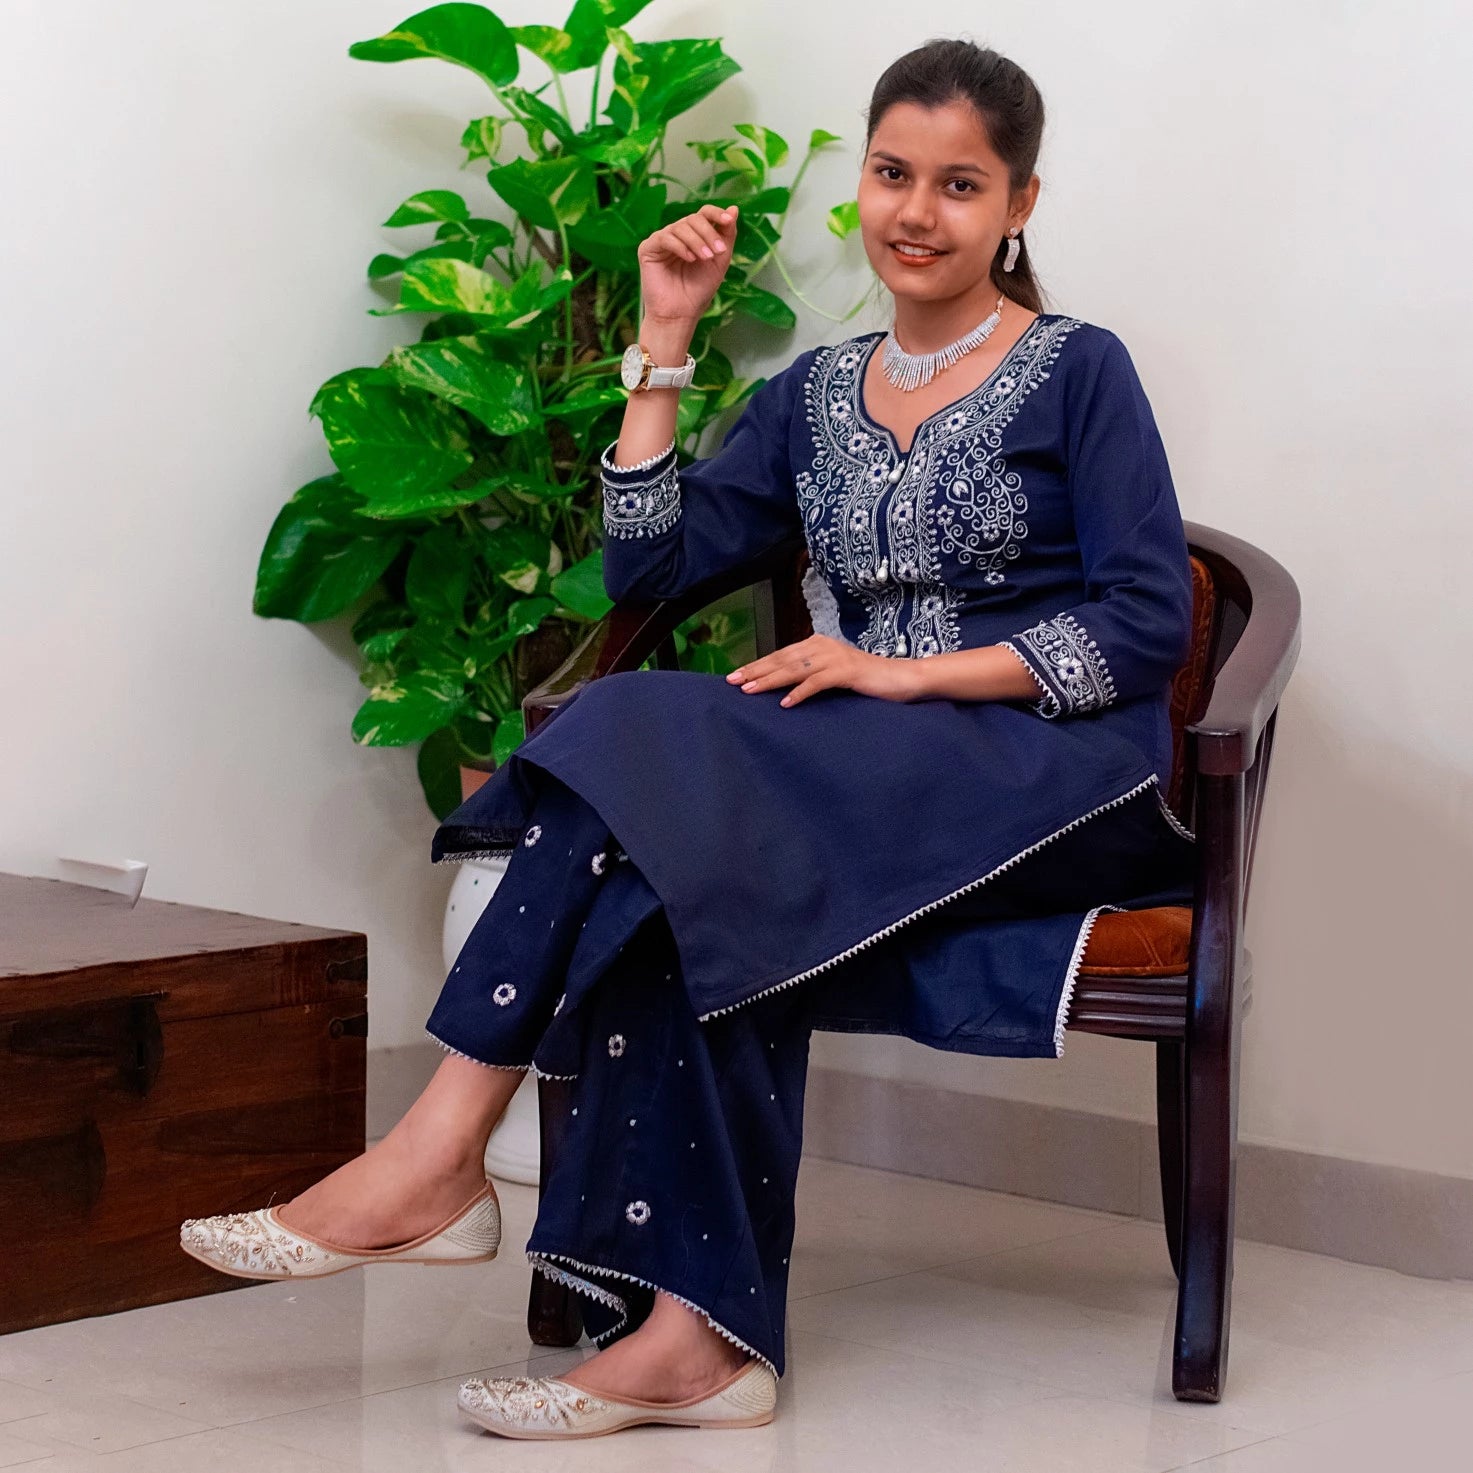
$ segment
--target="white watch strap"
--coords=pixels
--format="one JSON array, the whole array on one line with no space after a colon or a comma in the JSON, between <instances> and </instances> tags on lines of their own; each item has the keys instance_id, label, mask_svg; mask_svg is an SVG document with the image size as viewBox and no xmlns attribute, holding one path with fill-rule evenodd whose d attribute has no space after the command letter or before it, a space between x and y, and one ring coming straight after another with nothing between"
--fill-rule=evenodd
<instances>
[{"instance_id":1,"label":"white watch strap","mask_svg":"<svg viewBox=\"0 0 1473 1473\"><path fill-rule=\"evenodd\" d=\"M677 367L665 366L651 367L646 387L686 387L694 378L695 361L693 356L687 353L685 363Z\"/></svg>"}]
</instances>

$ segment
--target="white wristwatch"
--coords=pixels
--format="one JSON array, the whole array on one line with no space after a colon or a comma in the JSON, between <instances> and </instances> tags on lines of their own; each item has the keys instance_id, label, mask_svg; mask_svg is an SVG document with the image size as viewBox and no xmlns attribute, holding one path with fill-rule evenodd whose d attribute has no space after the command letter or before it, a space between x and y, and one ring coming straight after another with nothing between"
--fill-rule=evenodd
<instances>
[{"instance_id":1,"label":"white wristwatch","mask_svg":"<svg viewBox=\"0 0 1473 1473\"><path fill-rule=\"evenodd\" d=\"M689 385L694 378L696 362L688 352L684 364L678 367L658 366L642 343L635 342L626 349L622 357L620 375L624 387L632 392L664 387L683 388Z\"/></svg>"}]
</instances>

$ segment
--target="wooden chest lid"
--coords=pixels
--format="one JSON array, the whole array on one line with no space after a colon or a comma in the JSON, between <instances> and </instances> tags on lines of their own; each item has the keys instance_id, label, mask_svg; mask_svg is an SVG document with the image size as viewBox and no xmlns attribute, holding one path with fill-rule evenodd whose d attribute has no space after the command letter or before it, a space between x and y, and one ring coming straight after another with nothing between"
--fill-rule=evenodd
<instances>
[{"instance_id":1,"label":"wooden chest lid","mask_svg":"<svg viewBox=\"0 0 1473 1473\"><path fill-rule=\"evenodd\" d=\"M202 1016L365 996L367 979L367 938L360 932L331 929L172 902L141 898L135 906L115 893L56 880L0 873L0 1014L13 1017L32 1011L146 994L157 997L160 1017Z\"/></svg>"},{"instance_id":2,"label":"wooden chest lid","mask_svg":"<svg viewBox=\"0 0 1473 1473\"><path fill-rule=\"evenodd\" d=\"M0 978L48 974L122 962L155 960L338 938L362 939L361 934L146 898L131 906L126 898L102 889L45 878L0 873Z\"/></svg>"}]
</instances>

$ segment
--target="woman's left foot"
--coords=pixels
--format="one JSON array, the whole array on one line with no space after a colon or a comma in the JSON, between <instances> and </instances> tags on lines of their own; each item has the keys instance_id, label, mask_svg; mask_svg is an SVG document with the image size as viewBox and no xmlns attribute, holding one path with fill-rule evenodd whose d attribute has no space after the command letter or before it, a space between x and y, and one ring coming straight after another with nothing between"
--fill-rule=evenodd
<instances>
[{"instance_id":1,"label":"woman's left foot","mask_svg":"<svg viewBox=\"0 0 1473 1473\"><path fill-rule=\"evenodd\" d=\"M658 1423L697 1428L738 1429L763 1427L775 1418L777 1379L767 1366L751 1357L708 1395L692 1397L678 1403L609 1399L555 1377L474 1378L461 1385L457 1400L461 1411L485 1430L511 1438L542 1440L592 1437L639 1425Z\"/></svg>"},{"instance_id":2,"label":"woman's left foot","mask_svg":"<svg viewBox=\"0 0 1473 1473\"><path fill-rule=\"evenodd\" d=\"M741 1348L700 1323L701 1339L691 1336L674 1337L668 1334L647 1334L648 1323L557 1378L563 1382L614 1399L677 1403L711 1392L753 1357Z\"/></svg>"},{"instance_id":3,"label":"woman's left foot","mask_svg":"<svg viewBox=\"0 0 1473 1473\"><path fill-rule=\"evenodd\" d=\"M690 1427L753 1428L773 1421L778 1383L768 1366L712 1329L701 1316L661 1291L648 1318L638 1329L561 1377L475 1377L461 1385L457 1400L462 1411L486 1430L513 1438L547 1439L594 1436L645 1423L660 1422Z\"/></svg>"}]
</instances>

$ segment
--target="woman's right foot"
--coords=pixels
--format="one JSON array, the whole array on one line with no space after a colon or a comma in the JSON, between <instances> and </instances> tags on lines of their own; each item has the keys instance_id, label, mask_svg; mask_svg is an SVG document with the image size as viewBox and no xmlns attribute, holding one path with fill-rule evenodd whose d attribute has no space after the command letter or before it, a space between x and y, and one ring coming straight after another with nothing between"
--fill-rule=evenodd
<instances>
[{"instance_id":1,"label":"woman's right foot","mask_svg":"<svg viewBox=\"0 0 1473 1473\"><path fill-rule=\"evenodd\" d=\"M441 1140L420 1140L408 1115L384 1139L275 1210L273 1215L285 1226L309 1237L349 1248L383 1248L409 1242L445 1222L487 1184L483 1163L484 1142L480 1150L457 1149Z\"/></svg>"}]
</instances>

